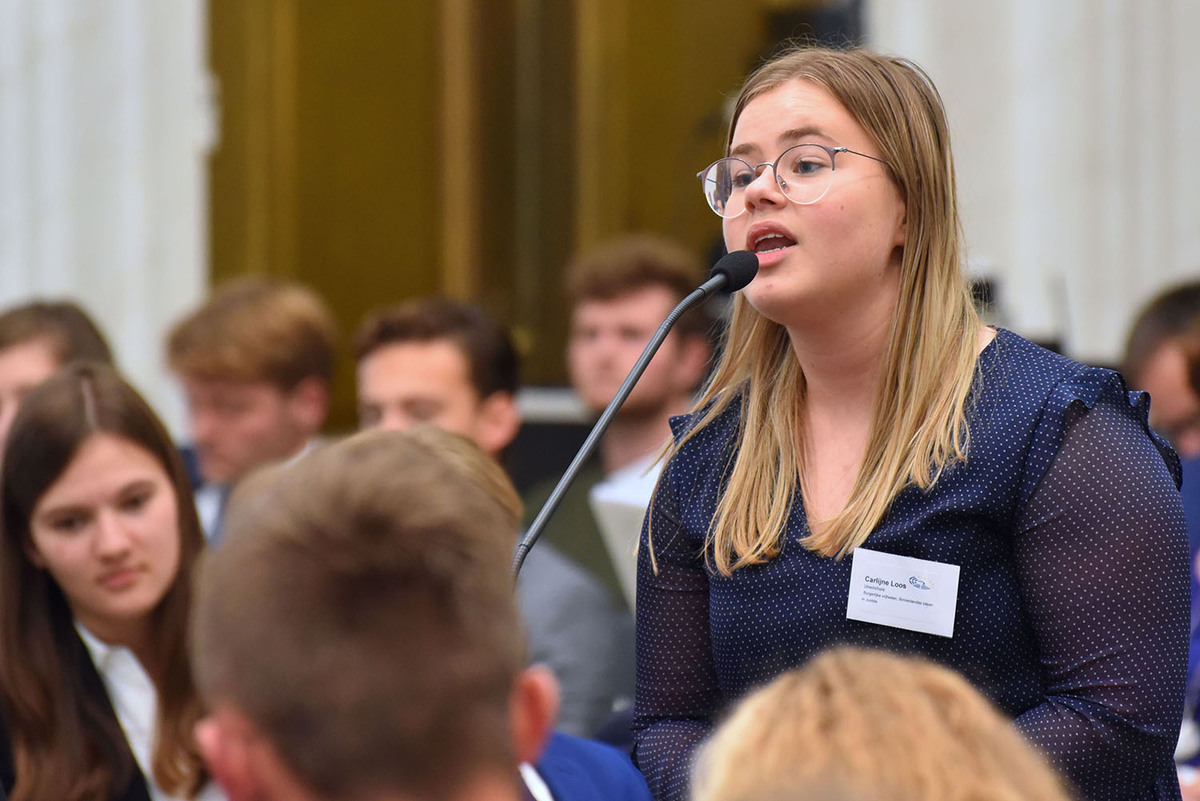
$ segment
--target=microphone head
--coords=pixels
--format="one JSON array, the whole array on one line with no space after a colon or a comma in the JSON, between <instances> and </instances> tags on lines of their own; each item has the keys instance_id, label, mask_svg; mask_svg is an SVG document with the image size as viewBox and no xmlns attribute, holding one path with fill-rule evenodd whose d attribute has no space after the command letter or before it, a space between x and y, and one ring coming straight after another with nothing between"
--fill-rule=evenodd
<instances>
[{"instance_id":1,"label":"microphone head","mask_svg":"<svg viewBox=\"0 0 1200 801\"><path fill-rule=\"evenodd\" d=\"M719 259L711 271L711 275L716 276L720 275L726 277L726 283L720 290L725 293L732 293L740 290L747 286L754 278L759 267L759 263L756 253L744 250L729 253Z\"/></svg>"}]
</instances>

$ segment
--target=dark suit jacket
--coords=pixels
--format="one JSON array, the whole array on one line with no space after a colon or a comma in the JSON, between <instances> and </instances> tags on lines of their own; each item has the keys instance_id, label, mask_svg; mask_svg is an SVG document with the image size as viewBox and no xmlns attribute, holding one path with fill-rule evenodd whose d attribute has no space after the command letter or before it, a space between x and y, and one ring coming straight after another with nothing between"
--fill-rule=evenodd
<instances>
[{"instance_id":1,"label":"dark suit jacket","mask_svg":"<svg viewBox=\"0 0 1200 801\"><path fill-rule=\"evenodd\" d=\"M97 702L111 717L116 726L116 731L122 731L101 678L92 661L85 645L73 630L71 634L73 643L68 647L82 674L83 686L88 697ZM151 801L146 782L124 737L120 737L118 742L107 743L115 758L120 754L125 754L134 767L127 785L122 792L111 795L106 801ZM15 780L11 742L6 719L0 714L0 801L5 801L14 784Z\"/></svg>"}]
</instances>

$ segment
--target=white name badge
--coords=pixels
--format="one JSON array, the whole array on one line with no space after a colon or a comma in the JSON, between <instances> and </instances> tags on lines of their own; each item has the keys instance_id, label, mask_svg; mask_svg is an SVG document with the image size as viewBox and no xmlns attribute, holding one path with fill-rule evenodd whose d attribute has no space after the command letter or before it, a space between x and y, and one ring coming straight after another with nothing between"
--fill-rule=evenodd
<instances>
[{"instance_id":1,"label":"white name badge","mask_svg":"<svg viewBox=\"0 0 1200 801\"><path fill-rule=\"evenodd\" d=\"M954 565L858 548L853 551L849 594L846 617L850 619L947 637L953 635L960 567Z\"/></svg>"}]
</instances>

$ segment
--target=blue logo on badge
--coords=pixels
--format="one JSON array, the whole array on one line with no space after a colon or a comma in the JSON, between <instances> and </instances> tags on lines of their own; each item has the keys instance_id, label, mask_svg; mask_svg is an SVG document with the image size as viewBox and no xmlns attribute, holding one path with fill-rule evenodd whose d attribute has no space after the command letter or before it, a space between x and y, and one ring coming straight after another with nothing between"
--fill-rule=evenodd
<instances>
[{"instance_id":1,"label":"blue logo on badge","mask_svg":"<svg viewBox=\"0 0 1200 801\"><path fill-rule=\"evenodd\" d=\"M911 576L908 580L913 587L923 590L929 590L933 588L932 582L921 577Z\"/></svg>"}]
</instances>

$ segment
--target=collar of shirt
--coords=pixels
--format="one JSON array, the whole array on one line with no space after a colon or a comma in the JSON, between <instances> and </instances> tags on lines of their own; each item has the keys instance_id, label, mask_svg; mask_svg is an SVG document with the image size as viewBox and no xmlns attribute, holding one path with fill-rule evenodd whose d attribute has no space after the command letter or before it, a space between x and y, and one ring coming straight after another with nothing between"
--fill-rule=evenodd
<instances>
[{"instance_id":1,"label":"collar of shirt","mask_svg":"<svg viewBox=\"0 0 1200 801\"><path fill-rule=\"evenodd\" d=\"M153 682L133 652L127 647L104 643L77 621L75 625L103 682L113 708L133 754L143 775L148 778L152 776L152 756L157 714L157 694Z\"/></svg>"},{"instance_id":2,"label":"collar of shirt","mask_svg":"<svg viewBox=\"0 0 1200 801\"><path fill-rule=\"evenodd\" d=\"M649 506L661 467L657 451L616 470L606 476L593 487L593 492L606 500Z\"/></svg>"},{"instance_id":3,"label":"collar of shirt","mask_svg":"<svg viewBox=\"0 0 1200 801\"><path fill-rule=\"evenodd\" d=\"M556 801L545 782L537 772L534 767L526 763L520 763L519 769L530 799L534 801Z\"/></svg>"},{"instance_id":4,"label":"collar of shirt","mask_svg":"<svg viewBox=\"0 0 1200 801\"><path fill-rule=\"evenodd\" d=\"M157 723L157 691L152 680L132 651L127 647L104 643L76 620L75 626L104 684L109 699L153 801L175 801L159 788L153 777L152 763ZM204 786L194 801L224 801L225 797L216 784L211 782Z\"/></svg>"}]
</instances>

